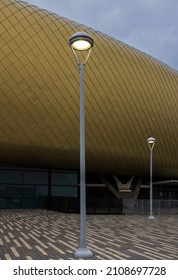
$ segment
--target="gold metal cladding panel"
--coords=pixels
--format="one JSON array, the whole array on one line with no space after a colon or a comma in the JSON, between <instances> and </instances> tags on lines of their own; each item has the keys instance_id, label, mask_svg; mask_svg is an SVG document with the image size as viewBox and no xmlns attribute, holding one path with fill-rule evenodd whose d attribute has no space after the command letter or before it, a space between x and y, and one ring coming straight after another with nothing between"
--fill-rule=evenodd
<instances>
[{"instance_id":1,"label":"gold metal cladding panel","mask_svg":"<svg viewBox=\"0 0 178 280\"><path fill-rule=\"evenodd\" d=\"M89 33L93 36L95 43L91 56L86 66L85 77L86 163L87 172L121 175L149 175L149 152L146 139L151 136L157 138L153 153L153 164L154 176L178 178L178 116L177 112L178 106L177 90L178 86L178 72L157 60L121 42L99 32L21 1L1 0L0 5L0 99L0 142L1 164L11 164L62 168L79 169L79 73L71 50L68 44L69 37L76 32L82 30Z\"/></svg>"}]
</instances>

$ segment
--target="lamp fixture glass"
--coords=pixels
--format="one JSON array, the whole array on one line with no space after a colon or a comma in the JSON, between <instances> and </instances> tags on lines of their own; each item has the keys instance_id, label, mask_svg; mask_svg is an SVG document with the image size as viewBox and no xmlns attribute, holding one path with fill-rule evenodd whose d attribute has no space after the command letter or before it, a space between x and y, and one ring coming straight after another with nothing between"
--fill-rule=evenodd
<instances>
[{"instance_id":1,"label":"lamp fixture glass","mask_svg":"<svg viewBox=\"0 0 178 280\"><path fill-rule=\"evenodd\" d=\"M90 35L85 32L79 32L75 33L69 40L69 44L71 48L72 47L74 50L81 51L86 51L93 47L94 43L94 41Z\"/></svg>"},{"instance_id":2,"label":"lamp fixture glass","mask_svg":"<svg viewBox=\"0 0 178 280\"><path fill-rule=\"evenodd\" d=\"M148 145L150 150L153 150L153 148L155 144L156 139L152 137L151 137L147 139Z\"/></svg>"}]
</instances>

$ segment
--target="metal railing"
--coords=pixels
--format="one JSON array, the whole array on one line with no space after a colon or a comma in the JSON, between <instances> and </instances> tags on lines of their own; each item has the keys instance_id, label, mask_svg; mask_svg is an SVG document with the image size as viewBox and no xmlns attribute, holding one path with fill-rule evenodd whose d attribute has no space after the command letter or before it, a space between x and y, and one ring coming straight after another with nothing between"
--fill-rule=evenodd
<instances>
[{"instance_id":1,"label":"metal railing","mask_svg":"<svg viewBox=\"0 0 178 280\"><path fill-rule=\"evenodd\" d=\"M127 199L128 200L124 199L126 200L123 200L123 213L126 214L147 214L149 213L150 205L150 201L148 200L143 199L143 200L140 199L136 201ZM153 200L153 213L154 215L161 214L178 214L178 200Z\"/></svg>"}]
</instances>

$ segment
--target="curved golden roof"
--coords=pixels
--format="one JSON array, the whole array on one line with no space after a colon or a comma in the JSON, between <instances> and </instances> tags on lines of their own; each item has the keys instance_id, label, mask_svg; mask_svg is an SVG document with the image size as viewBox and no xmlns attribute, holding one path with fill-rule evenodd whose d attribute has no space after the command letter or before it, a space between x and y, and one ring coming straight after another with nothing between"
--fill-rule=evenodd
<instances>
[{"instance_id":1,"label":"curved golden roof","mask_svg":"<svg viewBox=\"0 0 178 280\"><path fill-rule=\"evenodd\" d=\"M178 177L178 100L177 96L178 84L178 72L157 60L125 44L106 35L57 15L53 14L24 2L12 0L0 0L0 65L0 164L11 164L77 169L79 168L79 72L68 42L71 35L78 31L86 31L94 37L95 45L90 58L86 66L85 77L86 158L86 167L88 172L104 173L120 175L147 175L149 170L149 152L146 139L151 136L157 139L153 152L154 176L169 177Z\"/></svg>"}]
</instances>

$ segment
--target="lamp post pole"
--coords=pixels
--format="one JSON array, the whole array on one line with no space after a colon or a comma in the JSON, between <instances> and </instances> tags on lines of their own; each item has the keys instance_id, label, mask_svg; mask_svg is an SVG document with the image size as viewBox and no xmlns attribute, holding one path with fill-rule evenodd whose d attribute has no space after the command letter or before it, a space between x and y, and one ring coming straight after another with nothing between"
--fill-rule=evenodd
<instances>
[{"instance_id":1,"label":"lamp post pole","mask_svg":"<svg viewBox=\"0 0 178 280\"><path fill-rule=\"evenodd\" d=\"M155 219L155 217L153 215L153 193L152 178L152 153L154 145L156 140L152 137L148 138L147 140L150 151L150 214L148 218L150 220Z\"/></svg>"},{"instance_id":2,"label":"lamp post pole","mask_svg":"<svg viewBox=\"0 0 178 280\"><path fill-rule=\"evenodd\" d=\"M80 258L89 258L93 257L93 253L87 248L86 243L86 194L85 161L85 125L84 102L84 73L85 65L90 55L94 42L91 36L88 34L84 32L78 32L72 36L69 41L69 44L72 49L75 58L80 72L80 245L78 249L75 253L75 257ZM88 53L84 61L85 62L80 62L78 57L77 56L76 51L88 51Z\"/></svg>"},{"instance_id":3,"label":"lamp post pole","mask_svg":"<svg viewBox=\"0 0 178 280\"><path fill-rule=\"evenodd\" d=\"M81 63L79 64L80 76L80 248L86 248L86 192L85 173L85 122L84 103L84 69L85 65Z\"/></svg>"},{"instance_id":4,"label":"lamp post pole","mask_svg":"<svg viewBox=\"0 0 178 280\"><path fill-rule=\"evenodd\" d=\"M149 219L153 219L154 218L153 215L153 200L152 202L153 198L153 194L152 181L152 149L150 149L150 214Z\"/></svg>"}]
</instances>

